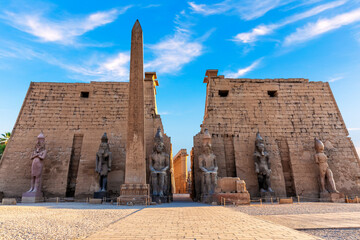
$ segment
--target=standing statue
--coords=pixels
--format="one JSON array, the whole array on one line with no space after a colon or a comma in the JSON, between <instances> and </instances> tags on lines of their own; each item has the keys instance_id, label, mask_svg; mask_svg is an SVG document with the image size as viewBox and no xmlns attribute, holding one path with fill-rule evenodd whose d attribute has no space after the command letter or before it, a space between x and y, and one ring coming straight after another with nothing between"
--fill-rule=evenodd
<instances>
[{"instance_id":1,"label":"standing statue","mask_svg":"<svg viewBox=\"0 0 360 240\"><path fill-rule=\"evenodd\" d=\"M209 130L205 128L202 143L202 154L198 157L199 161L199 167L202 172L201 187L202 195L204 196L212 194L215 192L215 188L217 184L217 172L218 168L216 160L216 156L213 153L211 143L211 137L208 131Z\"/></svg>"},{"instance_id":2,"label":"standing statue","mask_svg":"<svg viewBox=\"0 0 360 240\"><path fill-rule=\"evenodd\" d=\"M47 151L46 152L45 145L45 137L42 132L37 136L38 140L34 150L31 156L32 163L31 174L31 185L30 189L27 193L41 193L42 178L43 160L45 159Z\"/></svg>"},{"instance_id":3,"label":"standing statue","mask_svg":"<svg viewBox=\"0 0 360 240\"><path fill-rule=\"evenodd\" d=\"M96 167L95 171L100 175L99 186L100 184L100 191L98 192L106 192L107 190L107 176L109 171L110 173L111 169L112 155L110 151L107 134L105 132L101 139L101 143L99 147L99 149L96 155Z\"/></svg>"},{"instance_id":4,"label":"standing statue","mask_svg":"<svg viewBox=\"0 0 360 240\"><path fill-rule=\"evenodd\" d=\"M320 177L321 187L321 192L324 193L328 192L325 187L325 178L327 178L327 180L331 187L331 191L337 193L339 193L336 188L335 183L331 169L330 169L327 161L328 159L324 152L324 145L319 139L315 138L315 146L316 154L314 155L315 161L319 166Z\"/></svg>"},{"instance_id":5,"label":"standing statue","mask_svg":"<svg viewBox=\"0 0 360 240\"><path fill-rule=\"evenodd\" d=\"M269 155L266 150L264 141L259 132L256 135L255 147L255 151L253 155L254 157L255 165L255 169L258 179L258 181L260 192L274 192L271 188L270 176L271 174L271 168L270 164Z\"/></svg>"},{"instance_id":6,"label":"standing statue","mask_svg":"<svg viewBox=\"0 0 360 240\"><path fill-rule=\"evenodd\" d=\"M161 132L161 128L159 127L155 136L154 141L154 145L153 152L150 158L151 183L152 189L152 195L155 196L164 197L167 193L168 185L167 176L167 172L170 166L170 156L165 151L165 146L163 141L163 137Z\"/></svg>"}]
</instances>

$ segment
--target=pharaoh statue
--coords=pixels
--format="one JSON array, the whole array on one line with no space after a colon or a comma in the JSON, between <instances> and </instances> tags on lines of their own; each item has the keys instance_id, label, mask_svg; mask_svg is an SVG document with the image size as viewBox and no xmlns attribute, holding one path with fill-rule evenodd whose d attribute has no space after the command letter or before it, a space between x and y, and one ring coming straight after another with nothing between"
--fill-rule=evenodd
<instances>
[{"instance_id":1,"label":"pharaoh statue","mask_svg":"<svg viewBox=\"0 0 360 240\"><path fill-rule=\"evenodd\" d=\"M330 169L327 161L328 159L324 152L324 145L319 139L315 138L315 146L316 154L314 155L315 161L319 166L320 177L321 187L321 191L322 193L326 193L328 192L325 187L325 179L326 177L328 182L331 187L331 192L339 193L336 188L335 183L331 169Z\"/></svg>"},{"instance_id":2,"label":"pharaoh statue","mask_svg":"<svg viewBox=\"0 0 360 240\"><path fill-rule=\"evenodd\" d=\"M163 141L163 137L161 132L161 128L159 127L155 136L154 141L154 145L153 152L150 158L151 183L152 191L152 195L162 197L166 196L168 187L167 174L168 170L170 166L170 156L165 151L165 146Z\"/></svg>"},{"instance_id":3,"label":"pharaoh statue","mask_svg":"<svg viewBox=\"0 0 360 240\"><path fill-rule=\"evenodd\" d=\"M269 155L266 150L265 147L265 143L259 132L256 135L255 147L255 151L253 155L254 156L255 166L255 171L257 175L258 179L259 188L261 193L269 192L272 193L270 178L271 172L271 168L270 164Z\"/></svg>"},{"instance_id":4,"label":"pharaoh statue","mask_svg":"<svg viewBox=\"0 0 360 240\"><path fill-rule=\"evenodd\" d=\"M112 154L110 151L107 134L105 132L101 139L101 143L100 144L99 149L96 155L96 167L95 171L99 174L100 178L99 180L100 190L99 192L106 192L107 190L107 178L108 174L111 170Z\"/></svg>"},{"instance_id":5,"label":"pharaoh statue","mask_svg":"<svg viewBox=\"0 0 360 240\"><path fill-rule=\"evenodd\" d=\"M42 178L43 160L45 159L47 152L45 148L45 137L42 132L38 135L37 139L38 139L33 152L31 156L32 163L31 174L31 186L28 192L26 193L40 193L41 191Z\"/></svg>"},{"instance_id":6,"label":"pharaoh statue","mask_svg":"<svg viewBox=\"0 0 360 240\"><path fill-rule=\"evenodd\" d=\"M216 160L216 156L214 154L212 150L211 141L211 137L208 131L209 130L205 128L202 141L202 152L200 156L198 157L199 163L199 167L201 171L201 191L203 196L214 194L217 183L217 172L218 168Z\"/></svg>"}]
</instances>

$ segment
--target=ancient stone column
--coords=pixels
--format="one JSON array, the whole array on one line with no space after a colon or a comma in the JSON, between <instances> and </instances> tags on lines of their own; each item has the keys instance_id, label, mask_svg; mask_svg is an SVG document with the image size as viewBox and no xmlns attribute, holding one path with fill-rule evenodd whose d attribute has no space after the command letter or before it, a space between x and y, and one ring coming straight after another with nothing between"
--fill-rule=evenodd
<instances>
[{"instance_id":1,"label":"ancient stone column","mask_svg":"<svg viewBox=\"0 0 360 240\"><path fill-rule=\"evenodd\" d=\"M130 202L134 204L144 204L149 198L149 187L146 183L146 171L144 127L144 83L143 60L143 40L142 29L138 20L134 24L132 31L131 42L130 77L129 92L128 122L127 127L126 161L125 170L125 183L121 186L120 197L120 204L126 204Z\"/></svg>"}]
</instances>

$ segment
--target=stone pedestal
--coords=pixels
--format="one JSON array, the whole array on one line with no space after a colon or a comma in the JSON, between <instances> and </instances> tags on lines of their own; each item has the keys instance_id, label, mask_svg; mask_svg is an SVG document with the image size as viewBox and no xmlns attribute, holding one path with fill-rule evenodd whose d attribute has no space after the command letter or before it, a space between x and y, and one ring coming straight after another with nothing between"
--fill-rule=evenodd
<instances>
[{"instance_id":1,"label":"stone pedestal","mask_svg":"<svg viewBox=\"0 0 360 240\"><path fill-rule=\"evenodd\" d=\"M212 194L202 194L201 197L200 201L204 203L208 203L209 204L213 202Z\"/></svg>"},{"instance_id":2,"label":"stone pedestal","mask_svg":"<svg viewBox=\"0 0 360 240\"><path fill-rule=\"evenodd\" d=\"M22 198L21 202L24 203L31 203L44 202L44 200L43 193L41 192L26 192L22 194Z\"/></svg>"},{"instance_id":3,"label":"stone pedestal","mask_svg":"<svg viewBox=\"0 0 360 240\"><path fill-rule=\"evenodd\" d=\"M245 192L241 193L217 193L213 194L213 201L218 202L216 203L221 204L221 199L225 197L226 201L230 201L236 204L237 205L241 205L250 204L250 195L248 192Z\"/></svg>"},{"instance_id":4,"label":"stone pedestal","mask_svg":"<svg viewBox=\"0 0 360 240\"><path fill-rule=\"evenodd\" d=\"M344 194L340 193L335 193L321 192L320 195L320 202L330 202L343 203L345 202L345 198Z\"/></svg>"},{"instance_id":5,"label":"stone pedestal","mask_svg":"<svg viewBox=\"0 0 360 240\"><path fill-rule=\"evenodd\" d=\"M147 203L150 204L150 197L149 192L150 194L150 188L148 184L122 184L121 187L120 192L120 196L118 199L121 205L127 205L131 203L134 205L143 205Z\"/></svg>"},{"instance_id":6,"label":"stone pedestal","mask_svg":"<svg viewBox=\"0 0 360 240\"><path fill-rule=\"evenodd\" d=\"M166 196L162 197L158 196L152 196L152 202L155 202L159 204L162 203L170 203L171 201L170 196Z\"/></svg>"},{"instance_id":7,"label":"stone pedestal","mask_svg":"<svg viewBox=\"0 0 360 240\"><path fill-rule=\"evenodd\" d=\"M106 197L107 198L109 198L109 196L108 192L102 191L98 191L100 192L94 192L94 198L97 199L102 199Z\"/></svg>"},{"instance_id":8,"label":"stone pedestal","mask_svg":"<svg viewBox=\"0 0 360 240\"><path fill-rule=\"evenodd\" d=\"M273 201L275 201L276 199L276 197L275 192L260 192L260 194L262 201L267 202L271 202L271 197Z\"/></svg>"}]
</instances>

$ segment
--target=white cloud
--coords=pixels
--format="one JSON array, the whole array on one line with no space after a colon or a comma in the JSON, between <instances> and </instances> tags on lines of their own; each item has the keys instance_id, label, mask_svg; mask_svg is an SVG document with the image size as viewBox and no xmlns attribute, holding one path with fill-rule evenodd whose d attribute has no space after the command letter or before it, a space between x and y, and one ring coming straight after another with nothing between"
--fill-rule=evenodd
<instances>
[{"instance_id":1,"label":"white cloud","mask_svg":"<svg viewBox=\"0 0 360 240\"><path fill-rule=\"evenodd\" d=\"M276 24L260 25L254 28L249 32L241 33L237 34L233 39L234 41L238 41L244 43L251 43L257 41L258 37L271 34L275 30L282 27L295 22L309 17L314 16L322 12L339 6L344 4L347 1L340 0L342 1L336 1L329 3L323 4L315 7L307 11L291 16L280 22Z\"/></svg>"},{"instance_id":2,"label":"white cloud","mask_svg":"<svg viewBox=\"0 0 360 240\"><path fill-rule=\"evenodd\" d=\"M211 15L227 13L228 12L234 14L239 14L242 19L248 20L252 20L260 17L264 15L269 11L280 6L285 5L294 0L233 0L226 0L220 3L212 4L197 4L194 2L188 2L191 10L195 13L203 15Z\"/></svg>"},{"instance_id":3,"label":"white cloud","mask_svg":"<svg viewBox=\"0 0 360 240\"><path fill-rule=\"evenodd\" d=\"M181 70L184 65L192 61L197 57L203 54L204 50L203 42L208 38L211 33L211 31L207 33L202 37L197 39L193 39L191 29L192 23L188 21L189 17L184 10L181 13L177 15L174 21L176 25L174 34L165 38L165 39L156 44L146 46L152 51L155 58L152 60L144 64L144 68L148 71L156 71L160 73L173 73ZM181 20L185 17L185 21Z\"/></svg>"},{"instance_id":4,"label":"white cloud","mask_svg":"<svg viewBox=\"0 0 360 240\"><path fill-rule=\"evenodd\" d=\"M228 78L238 78L242 76L255 69L260 63L262 59L258 59L249 66L245 68L239 69L235 72L229 72L224 75Z\"/></svg>"},{"instance_id":5,"label":"white cloud","mask_svg":"<svg viewBox=\"0 0 360 240\"><path fill-rule=\"evenodd\" d=\"M177 33L172 36L154 45L148 46L153 51L155 56L156 56L154 60L148 62L143 66L147 69L155 70L161 73L169 73L180 70L184 65L190 62L202 54L203 50L203 46L201 42L197 42L196 40L190 40L189 36L185 35L181 33Z\"/></svg>"},{"instance_id":6,"label":"white cloud","mask_svg":"<svg viewBox=\"0 0 360 240\"><path fill-rule=\"evenodd\" d=\"M308 24L301 28L298 28L296 32L290 35L285 38L284 45L290 45L307 41L321 35L333 30L337 29L343 26L348 25L360 21L360 7L350 12L344 13L336 16L332 18L328 18L320 19L317 22Z\"/></svg>"},{"instance_id":7,"label":"white cloud","mask_svg":"<svg viewBox=\"0 0 360 240\"><path fill-rule=\"evenodd\" d=\"M348 128L349 131L360 131L360 128Z\"/></svg>"},{"instance_id":8,"label":"white cloud","mask_svg":"<svg viewBox=\"0 0 360 240\"><path fill-rule=\"evenodd\" d=\"M219 3L210 5L202 4L197 4L194 2L188 2L189 5L193 12L204 15L211 15L224 13L232 9L232 4L231 6L230 1L226 0L226 1Z\"/></svg>"},{"instance_id":9,"label":"white cloud","mask_svg":"<svg viewBox=\"0 0 360 240\"><path fill-rule=\"evenodd\" d=\"M74 42L75 38L84 34L89 31L112 22L115 21L119 14L123 13L130 7L125 7L121 9L115 9L94 13L82 18L75 18L59 21L45 18L42 13L24 13L4 12L0 17L6 21L10 25L20 30L30 34L45 42L55 42L63 44L70 44Z\"/></svg>"},{"instance_id":10,"label":"white cloud","mask_svg":"<svg viewBox=\"0 0 360 240\"><path fill-rule=\"evenodd\" d=\"M340 80L344 79L342 78L344 77L334 77L332 78L331 78L327 81L330 82L334 82Z\"/></svg>"}]
</instances>

